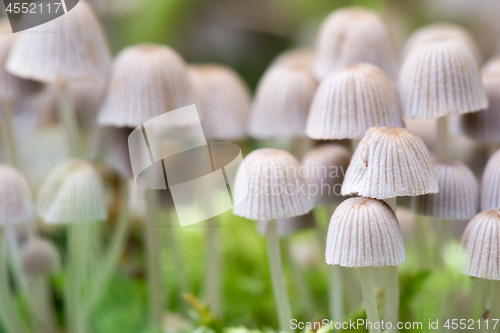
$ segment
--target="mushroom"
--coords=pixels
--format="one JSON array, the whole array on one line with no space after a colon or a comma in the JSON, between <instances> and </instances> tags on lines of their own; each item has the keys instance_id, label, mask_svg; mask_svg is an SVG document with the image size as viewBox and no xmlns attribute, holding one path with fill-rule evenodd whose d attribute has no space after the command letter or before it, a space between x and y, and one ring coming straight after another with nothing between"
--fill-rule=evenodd
<instances>
[{"instance_id":1,"label":"mushroom","mask_svg":"<svg viewBox=\"0 0 500 333\"><path fill-rule=\"evenodd\" d=\"M500 209L500 150L497 150L490 158L484 170L481 183L481 211L485 211L493 209Z\"/></svg>"}]
</instances>

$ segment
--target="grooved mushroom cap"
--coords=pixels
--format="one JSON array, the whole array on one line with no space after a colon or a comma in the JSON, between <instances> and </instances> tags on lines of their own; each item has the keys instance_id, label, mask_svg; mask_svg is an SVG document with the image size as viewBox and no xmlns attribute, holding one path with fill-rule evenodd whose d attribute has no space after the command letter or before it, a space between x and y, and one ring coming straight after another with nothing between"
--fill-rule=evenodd
<instances>
[{"instance_id":1,"label":"grooved mushroom cap","mask_svg":"<svg viewBox=\"0 0 500 333\"><path fill-rule=\"evenodd\" d=\"M61 265L61 261L59 253L55 246L50 242L41 238L35 237L31 237L21 250L21 265L23 270L27 275L34 276L40 276L49 275L60 270Z\"/></svg>"},{"instance_id":2,"label":"grooved mushroom cap","mask_svg":"<svg viewBox=\"0 0 500 333\"><path fill-rule=\"evenodd\" d=\"M481 82L479 66L469 46L461 40L448 40L431 42L424 44L413 49L403 63L399 77L399 93L402 103L404 116L411 118L427 118L436 119L451 114L457 115L481 110L488 107L488 100Z\"/></svg>"},{"instance_id":3,"label":"grooved mushroom cap","mask_svg":"<svg viewBox=\"0 0 500 333\"><path fill-rule=\"evenodd\" d=\"M478 47L471 34L466 29L454 24L442 22L427 25L417 30L407 39L401 57L403 60L415 48L424 44L435 41L458 40L462 40L470 47L479 63L481 63L481 56Z\"/></svg>"},{"instance_id":4,"label":"grooved mushroom cap","mask_svg":"<svg viewBox=\"0 0 500 333\"><path fill-rule=\"evenodd\" d=\"M405 129L392 127L373 127L366 134L358 146L354 153L346 173L342 188L342 195L349 195L357 193L361 196L383 199L401 196L414 196L438 192L438 185L433 171L429 153L425 145L417 135Z\"/></svg>"},{"instance_id":5,"label":"grooved mushroom cap","mask_svg":"<svg viewBox=\"0 0 500 333\"><path fill-rule=\"evenodd\" d=\"M481 211L484 211L492 209L500 209L500 150L497 150L490 158L486 166L482 177L481 186Z\"/></svg>"},{"instance_id":6,"label":"grooved mushroom cap","mask_svg":"<svg viewBox=\"0 0 500 333\"><path fill-rule=\"evenodd\" d=\"M392 126L399 127L403 126L401 110L397 96L390 82L383 72L373 65L364 63L350 65L332 72L326 79L321 82L314 96L307 121L306 133L310 138L322 140L341 139L361 139L368 129L374 126Z\"/></svg>"},{"instance_id":7,"label":"grooved mushroom cap","mask_svg":"<svg viewBox=\"0 0 500 333\"><path fill-rule=\"evenodd\" d=\"M104 188L99 175L92 165L84 161L76 160L72 160L63 164L50 173L40 188L37 199L37 210L40 217L48 224L65 224L104 221L107 216L105 202Z\"/></svg>"},{"instance_id":8,"label":"grooved mushroom cap","mask_svg":"<svg viewBox=\"0 0 500 333\"><path fill-rule=\"evenodd\" d=\"M313 228L315 225L315 220L311 211L308 214L297 216L292 217L284 219L277 219L277 235L280 237L285 237L301 230ZM262 235L266 235L267 227L269 221L258 221L258 230Z\"/></svg>"},{"instance_id":9,"label":"grooved mushroom cap","mask_svg":"<svg viewBox=\"0 0 500 333\"><path fill-rule=\"evenodd\" d=\"M7 70L13 74L28 79L32 79L44 82L53 82L57 83L78 80L100 79L105 77L109 68L111 57L102 28L91 6L85 0L80 0L78 4L67 13L53 20L30 29L25 33L20 33L10 54L7 64Z\"/></svg>"},{"instance_id":10,"label":"grooved mushroom cap","mask_svg":"<svg viewBox=\"0 0 500 333\"><path fill-rule=\"evenodd\" d=\"M341 186L352 155L349 150L339 144L327 143L312 149L304 155L301 162L302 166L302 176L309 182L309 193L315 205L326 205L339 202L346 198L341 197Z\"/></svg>"},{"instance_id":11,"label":"grooved mushroom cap","mask_svg":"<svg viewBox=\"0 0 500 333\"><path fill-rule=\"evenodd\" d=\"M278 64L270 67L266 72L259 82L249 118L248 131L250 135L255 138L292 137L300 137L305 136L305 125L310 106L317 86L317 82L306 65L299 62L292 64Z\"/></svg>"},{"instance_id":12,"label":"grooved mushroom cap","mask_svg":"<svg viewBox=\"0 0 500 333\"><path fill-rule=\"evenodd\" d=\"M7 19L1 19L0 24L0 100L12 100L41 90L42 86L39 82L23 79L17 76L8 73L5 67L10 51L16 39L16 35L12 31L9 23Z\"/></svg>"},{"instance_id":13,"label":"grooved mushroom cap","mask_svg":"<svg viewBox=\"0 0 500 333\"><path fill-rule=\"evenodd\" d=\"M329 224L325 255L327 264L348 267L375 267L399 265L406 260L406 256L402 233L397 219L391 208L382 201L369 198L359 197L346 200L339 205L332 216Z\"/></svg>"},{"instance_id":14,"label":"grooved mushroom cap","mask_svg":"<svg viewBox=\"0 0 500 333\"><path fill-rule=\"evenodd\" d=\"M10 166L0 164L0 226L10 226L23 223L28 223L34 221L34 207L31 192L27 182L21 173Z\"/></svg>"},{"instance_id":15,"label":"grooved mushroom cap","mask_svg":"<svg viewBox=\"0 0 500 333\"><path fill-rule=\"evenodd\" d=\"M242 78L233 70L227 67L219 65L198 65L189 67L189 72L195 94L196 105L199 113L203 128L204 133L207 139L232 140L240 140L246 138L246 129L251 99L249 90Z\"/></svg>"},{"instance_id":16,"label":"grooved mushroom cap","mask_svg":"<svg viewBox=\"0 0 500 333\"><path fill-rule=\"evenodd\" d=\"M478 141L485 142L500 142L500 56L491 60L483 67L482 76L482 83L485 89L489 102L488 109L477 112L462 115L460 118L460 130L466 135Z\"/></svg>"},{"instance_id":17,"label":"grooved mushroom cap","mask_svg":"<svg viewBox=\"0 0 500 333\"><path fill-rule=\"evenodd\" d=\"M118 54L113 64L107 95L98 118L99 124L103 126L128 127L134 128L155 117L167 112L192 104L193 94L186 65L180 56L173 50L165 46L146 44L142 44L126 48Z\"/></svg>"},{"instance_id":18,"label":"grooved mushroom cap","mask_svg":"<svg viewBox=\"0 0 500 333\"><path fill-rule=\"evenodd\" d=\"M462 272L467 275L492 280L500 280L500 267L498 258L500 251L500 210L489 210L480 213L473 218L468 224L462 236L462 245L465 250L467 257L466 264Z\"/></svg>"},{"instance_id":19,"label":"grooved mushroom cap","mask_svg":"<svg viewBox=\"0 0 500 333\"><path fill-rule=\"evenodd\" d=\"M351 7L338 10L329 15L324 21L321 27L317 38L316 51L313 67L314 75L320 80L324 79L334 70L350 64L364 62L373 64L383 70L389 78L394 79L397 74L397 66L396 57L388 31L385 25L377 14L366 9L355 7Z\"/></svg>"},{"instance_id":20,"label":"grooved mushroom cap","mask_svg":"<svg viewBox=\"0 0 500 333\"><path fill-rule=\"evenodd\" d=\"M478 212L479 204L479 184L471 170L464 164L454 161L441 161L434 164L434 169L439 189L438 193L424 195L415 197L414 209L417 214L433 216L441 219L464 220L470 219Z\"/></svg>"},{"instance_id":21,"label":"grooved mushroom cap","mask_svg":"<svg viewBox=\"0 0 500 333\"><path fill-rule=\"evenodd\" d=\"M244 188L248 188L248 193L241 202L233 207L233 214L253 220L266 221L282 218L287 218L308 213L313 207L312 202L308 199L306 182L300 175L300 166L297 160L289 153L278 149L265 148L254 151L245 157L237 172L234 188L234 198L242 197L241 193Z\"/></svg>"}]
</instances>

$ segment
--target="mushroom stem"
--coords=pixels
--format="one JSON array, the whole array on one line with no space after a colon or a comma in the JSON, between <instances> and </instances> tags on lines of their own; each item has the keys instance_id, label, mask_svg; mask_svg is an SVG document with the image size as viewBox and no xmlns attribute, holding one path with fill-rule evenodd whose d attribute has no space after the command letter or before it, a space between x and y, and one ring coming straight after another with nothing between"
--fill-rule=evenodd
<instances>
[{"instance_id":1,"label":"mushroom stem","mask_svg":"<svg viewBox=\"0 0 500 333\"><path fill-rule=\"evenodd\" d=\"M304 312L308 319L313 319L315 312L315 307L313 297L301 270L298 266L292 255L291 250L291 246L288 238L283 238L284 254L284 261L288 264L292 271L293 280L294 280L298 295L303 308Z\"/></svg>"},{"instance_id":2,"label":"mushroom stem","mask_svg":"<svg viewBox=\"0 0 500 333\"><path fill-rule=\"evenodd\" d=\"M341 266L337 265L333 265L329 267L329 292L330 318L337 322L342 322L344 318L345 313L344 306L344 288L342 276Z\"/></svg>"},{"instance_id":3,"label":"mushroom stem","mask_svg":"<svg viewBox=\"0 0 500 333\"><path fill-rule=\"evenodd\" d=\"M399 320L399 289L398 270L397 266L388 266L384 267L385 275L385 298L384 313L385 321L392 323L392 328L385 331L388 332L397 332L396 326Z\"/></svg>"},{"instance_id":4,"label":"mushroom stem","mask_svg":"<svg viewBox=\"0 0 500 333\"><path fill-rule=\"evenodd\" d=\"M207 302L212 313L220 318L221 314L221 306L220 297L221 293L220 288L220 262L219 254L217 250L218 237L217 236L217 227L215 219L212 218L207 221L206 240L206 263L205 272L206 270L204 285Z\"/></svg>"},{"instance_id":5,"label":"mushroom stem","mask_svg":"<svg viewBox=\"0 0 500 333\"><path fill-rule=\"evenodd\" d=\"M162 263L160 249L159 235L157 231L156 218L157 220L157 205L155 192L151 191L147 191L146 195L147 207L147 215L145 223L143 223L144 231L144 240L146 249L146 261L148 288L148 295L150 322L153 327L160 328L161 326L163 311L165 303L162 275Z\"/></svg>"},{"instance_id":6,"label":"mushroom stem","mask_svg":"<svg viewBox=\"0 0 500 333\"><path fill-rule=\"evenodd\" d=\"M496 280L491 280L490 300L490 304L488 321L489 327L488 332L498 332L500 324L497 322L493 321L493 319L500 319L500 281ZM496 329L494 327L496 323Z\"/></svg>"},{"instance_id":7,"label":"mushroom stem","mask_svg":"<svg viewBox=\"0 0 500 333\"><path fill-rule=\"evenodd\" d=\"M451 221L442 219L435 219L435 223L437 223L438 227L438 234L436 248L436 257L435 261L437 265L443 264L443 253L445 245L449 243L452 238L451 227Z\"/></svg>"},{"instance_id":8,"label":"mushroom stem","mask_svg":"<svg viewBox=\"0 0 500 333\"><path fill-rule=\"evenodd\" d=\"M50 288L48 288L48 282L46 278L42 276L36 277L27 277L27 290L29 294L28 299L33 316L36 329L36 332L43 333L55 333L55 326L53 308L51 302L51 297Z\"/></svg>"},{"instance_id":9,"label":"mushroom stem","mask_svg":"<svg viewBox=\"0 0 500 333\"><path fill-rule=\"evenodd\" d=\"M292 319L291 308L286 288L284 275L282 267L279 239L277 233L277 227L276 220L270 220L267 225L267 243L268 247L267 249L271 278L273 289L280 328L283 332L290 332L290 320Z\"/></svg>"},{"instance_id":10,"label":"mushroom stem","mask_svg":"<svg viewBox=\"0 0 500 333\"><path fill-rule=\"evenodd\" d=\"M0 299L2 300L0 303L0 316L2 320L2 323L7 332L8 333L23 333L26 332L19 321L18 316L15 309L15 302L10 287L8 270L7 259L7 245L4 240L0 242Z\"/></svg>"},{"instance_id":11,"label":"mushroom stem","mask_svg":"<svg viewBox=\"0 0 500 333\"><path fill-rule=\"evenodd\" d=\"M380 322L374 290L372 279L372 267L360 267L359 270L360 274L363 297L367 318L367 325L369 328L369 333L381 333Z\"/></svg>"},{"instance_id":12,"label":"mushroom stem","mask_svg":"<svg viewBox=\"0 0 500 333\"><path fill-rule=\"evenodd\" d=\"M68 85L64 83L59 85L58 100L58 111L59 117L62 122L65 129L72 157L79 157L80 151L80 143L78 123L76 117L74 106L69 89Z\"/></svg>"},{"instance_id":13,"label":"mushroom stem","mask_svg":"<svg viewBox=\"0 0 500 333\"><path fill-rule=\"evenodd\" d=\"M448 138L447 117L446 116L439 118L437 121L437 148L438 158L439 160L443 160L447 159L448 153Z\"/></svg>"},{"instance_id":14,"label":"mushroom stem","mask_svg":"<svg viewBox=\"0 0 500 333\"><path fill-rule=\"evenodd\" d=\"M15 136L12 131L12 120L13 108L11 100L4 100L2 104L1 117L1 129L4 147L7 152L9 163L15 167L19 167L19 163L18 154Z\"/></svg>"}]
</instances>

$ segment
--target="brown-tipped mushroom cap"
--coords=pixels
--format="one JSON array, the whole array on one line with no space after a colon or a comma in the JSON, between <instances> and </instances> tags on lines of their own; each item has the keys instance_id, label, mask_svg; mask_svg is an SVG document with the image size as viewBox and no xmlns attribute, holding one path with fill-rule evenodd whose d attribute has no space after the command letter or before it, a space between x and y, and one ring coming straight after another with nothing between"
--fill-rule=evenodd
<instances>
[{"instance_id":1,"label":"brown-tipped mushroom cap","mask_svg":"<svg viewBox=\"0 0 500 333\"><path fill-rule=\"evenodd\" d=\"M23 270L27 275L34 276L41 276L53 274L60 270L61 265L61 261L59 253L55 246L50 241L35 237L31 237L21 250L21 265Z\"/></svg>"},{"instance_id":2,"label":"brown-tipped mushroom cap","mask_svg":"<svg viewBox=\"0 0 500 333\"><path fill-rule=\"evenodd\" d=\"M257 138L290 137L305 136L305 124L313 96L317 86L317 82L306 65L299 63L290 64L280 64L272 66L269 68L259 82L249 118L248 131L251 136Z\"/></svg>"},{"instance_id":3,"label":"brown-tipped mushroom cap","mask_svg":"<svg viewBox=\"0 0 500 333\"><path fill-rule=\"evenodd\" d=\"M320 80L324 79L334 70L353 63L365 62L370 63L380 68L386 73L389 78L394 79L396 75L397 67L396 58L389 34L385 25L377 14L366 9L355 7L351 7L338 10L329 15L322 24L317 39L316 53L313 66L314 75Z\"/></svg>"},{"instance_id":4,"label":"brown-tipped mushroom cap","mask_svg":"<svg viewBox=\"0 0 500 333\"><path fill-rule=\"evenodd\" d=\"M436 119L451 114L457 115L485 109L488 105L486 93L482 85L478 64L469 46L461 40L448 40L431 42L424 44L413 49L403 63L399 77L399 94L402 102L403 114L409 118L429 118Z\"/></svg>"},{"instance_id":5,"label":"brown-tipped mushroom cap","mask_svg":"<svg viewBox=\"0 0 500 333\"><path fill-rule=\"evenodd\" d=\"M439 22L437 23L429 24L417 30L407 39L401 57L403 59L415 48L421 45L434 41L457 40L462 40L470 47L479 63L481 62L481 56L478 47L470 33L466 29L454 24L443 22Z\"/></svg>"},{"instance_id":6,"label":"brown-tipped mushroom cap","mask_svg":"<svg viewBox=\"0 0 500 333\"><path fill-rule=\"evenodd\" d=\"M465 165L459 162L453 161L441 161L434 164L434 171L440 192L414 197L414 209L417 214L432 216L442 219L462 220L466 220L470 219L477 214L479 206L479 184L471 170Z\"/></svg>"},{"instance_id":7,"label":"brown-tipped mushroom cap","mask_svg":"<svg viewBox=\"0 0 500 333\"><path fill-rule=\"evenodd\" d=\"M300 175L300 166L297 160L290 154L282 150L267 148L263 148L254 151L246 156L236 175L234 197L241 198L244 190L248 189L248 193L240 203L234 206L233 214L254 220L265 221L302 215L308 213L313 206L307 195L307 183Z\"/></svg>"},{"instance_id":8,"label":"brown-tipped mushroom cap","mask_svg":"<svg viewBox=\"0 0 500 333\"><path fill-rule=\"evenodd\" d=\"M284 219L279 219L276 221L277 225L277 235L280 237L285 237L301 230L313 228L315 225L315 219L311 211L308 214L297 216L292 217ZM257 227L258 225L258 230L262 235L266 235L267 226L269 221L259 221Z\"/></svg>"},{"instance_id":9,"label":"brown-tipped mushroom cap","mask_svg":"<svg viewBox=\"0 0 500 333\"><path fill-rule=\"evenodd\" d=\"M488 109L477 112L462 115L460 121L460 127L462 132L475 140L483 142L500 142L500 57L496 57L488 62L484 67L482 73L482 82L486 92L489 102Z\"/></svg>"},{"instance_id":10,"label":"brown-tipped mushroom cap","mask_svg":"<svg viewBox=\"0 0 500 333\"><path fill-rule=\"evenodd\" d=\"M193 100L192 89L187 71L187 67L181 57L173 50L165 46L146 44L141 44L126 48L118 54L112 67L110 81L106 97L98 118L99 124L103 126L128 127L134 128L155 117L167 112L192 104Z\"/></svg>"},{"instance_id":11,"label":"brown-tipped mushroom cap","mask_svg":"<svg viewBox=\"0 0 500 333\"><path fill-rule=\"evenodd\" d=\"M500 245L499 241L500 235L500 210L489 210L480 213L471 220L464 231L462 238L462 245L465 250L467 257L466 264L462 272L467 275L492 280L500 280L500 263L498 259L500 251Z\"/></svg>"},{"instance_id":12,"label":"brown-tipped mushroom cap","mask_svg":"<svg viewBox=\"0 0 500 333\"><path fill-rule=\"evenodd\" d=\"M0 226L10 226L22 223L26 223L33 222L34 218L34 211L32 195L28 184L22 174L15 169L7 165L0 165Z\"/></svg>"},{"instance_id":13,"label":"brown-tipped mushroom cap","mask_svg":"<svg viewBox=\"0 0 500 333\"><path fill-rule=\"evenodd\" d=\"M341 186L352 155L349 150L339 144L327 143L312 149L303 156L301 163L302 165L301 170L302 176L309 182L309 195L312 199L315 205L326 205L339 202L344 199L341 195Z\"/></svg>"},{"instance_id":14,"label":"brown-tipped mushroom cap","mask_svg":"<svg viewBox=\"0 0 500 333\"><path fill-rule=\"evenodd\" d=\"M7 65L7 70L11 73L20 77L45 82L64 82L78 80L86 80L104 78L107 73L111 59L109 50L105 40L104 33L92 8L86 1L80 0L78 4L67 13L53 20L30 29L24 33L20 33L12 50Z\"/></svg>"},{"instance_id":15,"label":"brown-tipped mushroom cap","mask_svg":"<svg viewBox=\"0 0 500 333\"><path fill-rule=\"evenodd\" d=\"M92 165L84 161L76 160L71 160L56 168L47 178L40 188L37 199L37 210L40 217L48 224L64 224L105 221L107 215L105 198L103 185L97 172Z\"/></svg>"},{"instance_id":16,"label":"brown-tipped mushroom cap","mask_svg":"<svg viewBox=\"0 0 500 333\"><path fill-rule=\"evenodd\" d=\"M484 211L492 209L500 209L500 150L497 150L490 158L484 170L481 183L481 211Z\"/></svg>"},{"instance_id":17,"label":"brown-tipped mushroom cap","mask_svg":"<svg viewBox=\"0 0 500 333\"><path fill-rule=\"evenodd\" d=\"M250 93L245 83L239 75L233 70L227 67L219 65L194 65L189 67L189 72L194 91L197 109L200 115L204 133L207 139L230 140L240 140L246 138L246 129L248 116L250 108Z\"/></svg>"},{"instance_id":18,"label":"brown-tipped mushroom cap","mask_svg":"<svg viewBox=\"0 0 500 333\"><path fill-rule=\"evenodd\" d=\"M350 65L332 72L326 79L321 82L314 96L307 121L306 133L310 138L322 140L335 139L361 139L369 128L376 126L388 126L403 127L402 116L397 96L389 80L381 70L370 64L363 63Z\"/></svg>"},{"instance_id":19,"label":"brown-tipped mushroom cap","mask_svg":"<svg viewBox=\"0 0 500 333\"><path fill-rule=\"evenodd\" d=\"M332 265L340 265L346 267L375 267L399 265L406 260L406 256L402 233L397 219L391 208L382 201L369 198L358 197L346 200L338 206L332 217L329 225L326 248L326 263Z\"/></svg>"},{"instance_id":20,"label":"brown-tipped mushroom cap","mask_svg":"<svg viewBox=\"0 0 500 333\"><path fill-rule=\"evenodd\" d=\"M438 188L428 150L420 138L412 132L401 128L389 127L373 127L365 135L353 155L342 186L342 195L348 195L358 193L359 195L379 199L383 199L400 196L414 196L437 192Z\"/></svg>"}]
</instances>

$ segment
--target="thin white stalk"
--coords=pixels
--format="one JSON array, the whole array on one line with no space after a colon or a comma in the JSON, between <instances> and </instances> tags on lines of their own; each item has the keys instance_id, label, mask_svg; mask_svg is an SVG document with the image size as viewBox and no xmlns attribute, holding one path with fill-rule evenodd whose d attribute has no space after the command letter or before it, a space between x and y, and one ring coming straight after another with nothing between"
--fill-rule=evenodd
<instances>
[{"instance_id":1,"label":"thin white stalk","mask_svg":"<svg viewBox=\"0 0 500 333\"><path fill-rule=\"evenodd\" d=\"M385 275L385 287L384 285L385 291L384 321L392 323L392 329L386 330L386 332L397 332L396 326L399 320L399 298L400 294L399 291L398 268L397 266L388 266L383 268Z\"/></svg>"},{"instance_id":2,"label":"thin white stalk","mask_svg":"<svg viewBox=\"0 0 500 333\"><path fill-rule=\"evenodd\" d=\"M451 221L442 219L433 218L438 226L438 236L436 240L437 244L436 245L436 256L435 261L436 265L441 265L444 263L443 258L443 254L445 246L450 242L452 238Z\"/></svg>"},{"instance_id":3,"label":"thin white stalk","mask_svg":"<svg viewBox=\"0 0 500 333\"><path fill-rule=\"evenodd\" d=\"M380 321L375 296L372 278L372 267L360 267L358 269L360 273L361 282L364 304L366 312L367 318L367 322L372 324L370 328L368 333L381 333L381 328L375 328L376 325L380 325Z\"/></svg>"},{"instance_id":4,"label":"thin white stalk","mask_svg":"<svg viewBox=\"0 0 500 333\"><path fill-rule=\"evenodd\" d=\"M145 223L143 223L144 231L144 238L146 257L146 263L148 287L149 317L152 327L161 328L162 323L163 311L165 307L165 300L163 280L162 270L161 249L157 222L158 212L158 206L156 193L150 190L146 192L147 214Z\"/></svg>"},{"instance_id":5,"label":"thin white stalk","mask_svg":"<svg viewBox=\"0 0 500 333\"><path fill-rule=\"evenodd\" d=\"M488 320L488 332L500 332L500 320L497 324L495 329L494 327L496 322L492 319L500 319L500 281L495 280L491 280L490 301L489 313Z\"/></svg>"},{"instance_id":6,"label":"thin white stalk","mask_svg":"<svg viewBox=\"0 0 500 333\"><path fill-rule=\"evenodd\" d=\"M67 83L63 83L59 85L58 98L58 112L61 123L62 122L65 129L72 157L79 157L81 152L81 144L79 134L78 121L77 123L75 108L74 104L69 87Z\"/></svg>"},{"instance_id":7,"label":"thin white stalk","mask_svg":"<svg viewBox=\"0 0 500 333\"><path fill-rule=\"evenodd\" d=\"M212 313L219 318L221 317L221 307L220 274L220 260L217 245L218 242L216 221L213 218L207 221L206 236L206 260L204 288L207 302Z\"/></svg>"},{"instance_id":8,"label":"thin white stalk","mask_svg":"<svg viewBox=\"0 0 500 333\"><path fill-rule=\"evenodd\" d=\"M88 323L84 316L84 311L82 297L83 273L85 270L85 257L82 251L80 233L82 229L79 224L70 224L68 228L67 242L68 252L67 279L66 284L66 313L68 326L68 331L72 333L86 333Z\"/></svg>"},{"instance_id":9,"label":"thin white stalk","mask_svg":"<svg viewBox=\"0 0 500 333\"><path fill-rule=\"evenodd\" d=\"M10 286L7 259L7 247L4 239L0 243L0 313L0 318L2 319L2 323L7 332L8 333L26 333L20 322L15 309L15 303Z\"/></svg>"},{"instance_id":10,"label":"thin white stalk","mask_svg":"<svg viewBox=\"0 0 500 333\"><path fill-rule=\"evenodd\" d=\"M52 302L51 301L51 294L48 282L46 278L42 276L36 277L27 277L28 299L34 322L35 331L41 333L52 333L56 332Z\"/></svg>"},{"instance_id":11,"label":"thin white stalk","mask_svg":"<svg viewBox=\"0 0 500 333\"><path fill-rule=\"evenodd\" d=\"M446 117L442 117L437 120L437 148L438 158L439 160L443 160L447 159L448 153L448 136L447 117L445 116Z\"/></svg>"},{"instance_id":12,"label":"thin white stalk","mask_svg":"<svg viewBox=\"0 0 500 333\"><path fill-rule=\"evenodd\" d=\"M12 130L12 120L13 108L11 100L4 100L2 103L1 118L0 122L3 142L3 148L7 151L8 159L9 163L15 167L19 168L18 147L16 142L16 138Z\"/></svg>"},{"instance_id":13,"label":"thin white stalk","mask_svg":"<svg viewBox=\"0 0 500 333\"><path fill-rule=\"evenodd\" d=\"M329 268L329 309L330 319L332 319L336 322L342 322L344 318L345 314L344 301L344 286L342 276L341 266L335 265L330 265Z\"/></svg>"},{"instance_id":14,"label":"thin white stalk","mask_svg":"<svg viewBox=\"0 0 500 333\"><path fill-rule=\"evenodd\" d=\"M290 332L290 321L292 318L292 313L290 303L286 289L286 285L282 266L279 239L277 233L276 219L271 221L268 221L267 228L267 244L268 246L267 250L270 269L271 279L273 290L280 329L285 332Z\"/></svg>"}]
</instances>

